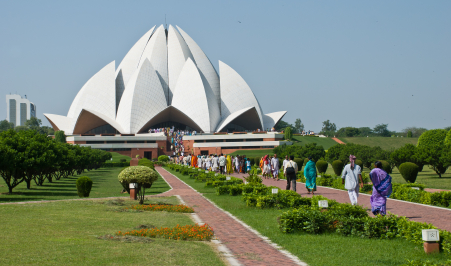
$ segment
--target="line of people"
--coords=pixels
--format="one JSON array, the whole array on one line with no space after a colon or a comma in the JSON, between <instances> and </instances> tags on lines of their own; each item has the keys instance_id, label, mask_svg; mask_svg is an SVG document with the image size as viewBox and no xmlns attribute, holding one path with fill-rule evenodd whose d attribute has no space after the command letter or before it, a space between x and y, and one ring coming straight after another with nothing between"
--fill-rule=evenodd
<instances>
[{"instance_id":1,"label":"line of people","mask_svg":"<svg viewBox=\"0 0 451 266\"><path fill-rule=\"evenodd\" d=\"M220 156L211 154L209 155L199 155L197 156L188 154L190 155L184 156L174 156L170 158L174 163L189 166L195 167L201 169L217 172L222 174L243 173L248 173L251 169L251 161L245 155L241 156L239 155L235 156L227 155L227 157L222 154Z\"/></svg>"}]
</instances>

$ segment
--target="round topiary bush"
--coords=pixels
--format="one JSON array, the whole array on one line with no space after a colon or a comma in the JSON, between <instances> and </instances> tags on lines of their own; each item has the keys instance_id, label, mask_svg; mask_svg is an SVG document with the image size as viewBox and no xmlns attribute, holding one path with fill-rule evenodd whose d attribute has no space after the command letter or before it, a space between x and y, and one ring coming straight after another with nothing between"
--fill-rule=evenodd
<instances>
[{"instance_id":1,"label":"round topiary bush","mask_svg":"<svg viewBox=\"0 0 451 266\"><path fill-rule=\"evenodd\" d=\"M77 192L79 197L89 197L90 192L92 187L93 182L92 181L89 177L85 176L80 176L76 181Z\"/></svg>"},{"instance_id":2,"label":"round topiary bush","mask_svg":"<svg viewBox=\"0 0 451 266\"><path fill-rule=\"evenodd\" d=\"M144 200L145 188L150 188L154 182L158 179L158 173L154 170L149 167L145 166L130 166L121 171L118 176L119 181L124 188L130 193L129 186L130 183L138 183L138 196L140 200L140 204L142 204Z\"/></svg>"},{"instance_id":3,"label":"round topiary bush","mask_svg":"<svg viewBox=\"0 0 451 266\"><path fill-rule=\"evenodd\" d=\"M414 163L409 162L405 162L400 165L399 170L401 174L407 183L413 183L415 182L419 171L419 166Z\"/></svg>"},{"instance_id":4,"label":"round topiary bush","mask_svg":"<svg viewBox=\"0 0 451 266\"><path fill-rule=\"evenodd\" d=\"M161 155L158 157L158 161L164 162L168 162L169 161L169 157L166 155Z\"/></svg>"},{"instance_id":5,"label":"round topiary bush","mask_svg":"<svg viewBox=\"0 0 451 266\"><path fill-rule=\"evenodd\" d=\"M301 171L304 160L305 159L299 158L294 158L293 160L298 166L298 170Z\"/></svg>"},{"instance_id":6,"label":"round topiary bush","mask_svg":"<svg viewBox=\"0 0 451 266\"><path fill-rule=\"evenodd\" d=\"M322 160L318 160L316 163L316 166L319 173L324 173L326 172L328 167L328 163L326 161Z\"/></svg>"},{"instance_id":7,"label":"round topiary bush","mask_svg":"<svg viewBox=\"0 0 451 266\"><path fill-rule=\"evenodd\" d=\"M386 172L390 174L392 173L392 169L390 165L387 161L383 160L379 160L382 164L382 169ZM371 168L371 170L374 169L374 163L372 163Z\"/></svg>"},{"instance_id":8,"label":"round topiary bush","mask_svg":"<svg viewBox=\"0 0 451 266\"><path fill-rule=\"evenodd\" d=\"M356 159L355 162L355 164L360 166L362 172L363 170L363 162L360 160Z\"/></svg>"},{"instance_id":9,"label":"round topiary bush","mask_svg":"<svg viewBox=\"0 0 451 266\"><path fill-rule=\"evenodd\" d=\"M303 164L303 166L305 166L309 160L308 158L305 158Z\"/></svg>"},{"instance_id":10,"label":"round topiary bush","mask_svg":"<svg viewBox=\"0 0 451 266\"><path fill-rule=\"evenodd\" d=\"M344 167L344 163L340 160L337 160L333 161L332 165L335 175L340 176Z\"/></svg>"},{"instance_id":11,"label":"round topiary bush","mask_svg":"<svg viewBox=\"0 0 451 266\"><path fill-rule=\"evenodd\" d=\"M120 161L120 162L125 163L127 160L125 158L121 158Z\"/></svg>"},{"instance_id":12,"label":"round topiary bush","mask_svg":"<svg viewBox=\"0 0 451 266\"><path fill-rule=\"evenodd\" d=\"M154 163L148 159L146 158L142 158L144 159L140 159L138 162L138 165L141 166L145 166L149 167L153 169L155 169L154 167Z\"/></svg>"}]
</instances>

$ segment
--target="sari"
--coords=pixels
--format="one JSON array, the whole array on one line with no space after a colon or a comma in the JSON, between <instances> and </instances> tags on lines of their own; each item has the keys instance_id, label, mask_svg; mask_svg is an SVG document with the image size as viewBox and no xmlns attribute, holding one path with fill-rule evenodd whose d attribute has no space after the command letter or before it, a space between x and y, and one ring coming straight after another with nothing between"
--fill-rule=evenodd
<instances>
[{"instance_id":1,"label":"sari","mask_svg":"<svg viewBox=\"0 0 451 266\"><path fill-rule=\"evenodd\" d=\"M316 167L315 163L311 160L309 160L306 164L305 168L304 169L304 175L306 179L306 183L305 184L306 188L310 191L316 191L316 175L317 175L316 171Z\"/></svg>"},{"instance_id":2,"label":"sari","mask_svg":"<svg viewBox=\"0 0 451 266\"><path fill-rule=\"evenodd\" d=\"M227 168L226 171L229 174L233 173L232 162L230 155L227 155L227 157L226 162L227 160L226 167Z\"/></svg>"},{"instance_id":3,"label":"sari","mask_svg":"<svg viewBox=\"0 0 451 266\"><path fill-rule=\"evenodd\" d=\"M383 170L379 168L374 168L370 173L370 178L373 184L373 191L370 200L372 212L375 216L378 212L379 213L386 216L386 206L387 198L391 195L392 191L392 179L390 175Z\"/></svg>"},{"instance_id":4,"label":"sari","mask_svg":"<svg viewBox=\"0 0 451 266\"><path fill-rule=\"evenodd\" d=\"M197 156L193 156L192 161L192 162L193 165L191 165L195 167L198 168L198 164L197 166L198 161L198 157Z\"/></svg>"}]
</instances>

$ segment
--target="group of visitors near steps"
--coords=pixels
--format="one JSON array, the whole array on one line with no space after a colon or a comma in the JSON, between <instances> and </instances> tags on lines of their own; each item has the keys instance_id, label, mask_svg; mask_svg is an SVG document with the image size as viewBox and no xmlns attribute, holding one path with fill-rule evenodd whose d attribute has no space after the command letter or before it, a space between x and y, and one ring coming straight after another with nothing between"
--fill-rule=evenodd
<instances>
[{"instance_id":1,"label":"group of visitors near steps","mask_svg":"<svg viewBox=\"0 0 451 266\"><path fill-rule=\"evenodd\" d=\"M220 154L220 156L214 154L207 156L190 156L192 155L172 157L174 163L191 166L202 169L218 172L222 174L243 173L248 173L251 169L251 161L245 156L233 156ZM386 208L387 198L392 194L392 177L382 169L382 162L376 161L373 168L369 174L373 187L372 195L370 199L373 214L377 214L386 215ZM283 169L283 175L287 181L286 190L292 189L296 192L296 184L297 174L300 169L294 160L294 156L285 156L281 168L276 153L271 157L265 155L260 161L259 166L261 169L263 178L267 179L271 178L279 182L279 170ZM350 154L349 163L344 168L341 176L344 187L347 191L352 205L358 205L359 190L364 184L361 173L362 169L359 165L355 164L356 156ZM305 166L303 173L306 179L305 186L309 194L314 194L317 189L316 184L317 172L315 163L312 159L312 157L308 157L308 161Z\"/></svg>"}]
</instances>

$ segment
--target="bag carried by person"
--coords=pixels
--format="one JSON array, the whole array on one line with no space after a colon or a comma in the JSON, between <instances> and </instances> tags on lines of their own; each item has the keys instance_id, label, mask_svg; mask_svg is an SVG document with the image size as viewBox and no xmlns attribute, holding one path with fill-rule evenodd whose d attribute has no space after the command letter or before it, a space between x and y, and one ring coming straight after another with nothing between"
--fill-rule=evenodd
<instances>
[{"instance_id":1,"label":"bag carried by person","mask_svg":"<svg viewBox=\"0 0 451 266\"><path fill-rule=\"evenodd\" d=\"M291 166L286 168L286 174L293 175L291 174L295 174L295 171L294 166L293 168L291 161L290 164Z\"/></svg>"}]
</instances>

